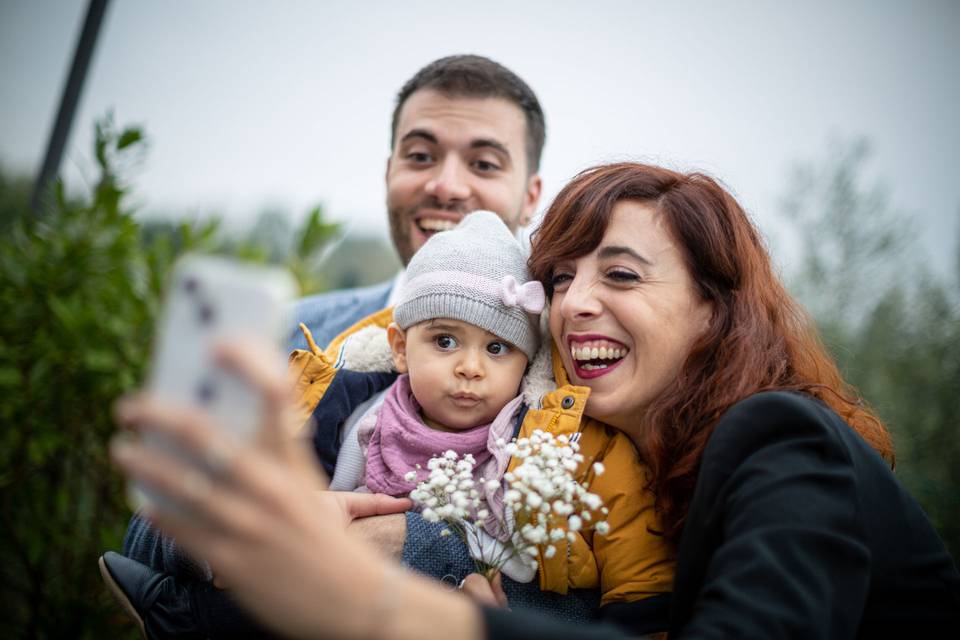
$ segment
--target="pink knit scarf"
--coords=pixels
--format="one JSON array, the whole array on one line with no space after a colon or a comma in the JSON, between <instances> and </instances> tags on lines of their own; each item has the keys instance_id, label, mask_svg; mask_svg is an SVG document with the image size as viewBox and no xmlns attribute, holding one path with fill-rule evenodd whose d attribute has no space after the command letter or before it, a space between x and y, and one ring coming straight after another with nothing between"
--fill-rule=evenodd
<instances>
[{"instance_id":1,"label":"pink knit scarf","mask_svg":"<svg viewBox=\"0 0 960 640\"><path fill-rule=\"evenodd\" d=\"M484 424L464 431L446 432L433 429L423 423L420 412L420 406L413 396L408 375L400 375L388 392L380 409L376 427L369 441L366 458L366 486L372 493L383 493L396 496L405 496L430 474L426 466L430 458L441 455L447 450L453 450L462 456L469 453L475 457L475 470L483 468L492 455L487 446L490 424ZM411 482L403 478L410 471L417 471L417 479ZM418 463L422 468L416 469Z\"/></svg>"}]
</instances>

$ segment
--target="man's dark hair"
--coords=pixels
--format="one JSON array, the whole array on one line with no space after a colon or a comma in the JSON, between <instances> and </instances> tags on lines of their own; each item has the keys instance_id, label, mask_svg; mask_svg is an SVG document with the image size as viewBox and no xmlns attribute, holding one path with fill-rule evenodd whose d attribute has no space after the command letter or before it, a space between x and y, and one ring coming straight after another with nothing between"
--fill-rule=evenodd
<instances>
[{"instance_id":1,"label":"man's dark hair","mask_svg":"<svg viewBox=\"0 0 960 640\"><path fill-rule=\"evenodd\" d=\"M524 114L526 123L526 152L528 163L528 170L531 175L539 170L540 159L545 140L545 121L543 112L535 94L523 80L507 68L487 58L476 55L455 55L439 59L429 64L416 73L399 91L392 117L391 148L395 144L400 111L407 100L414 92L423 89L432 89L450 97L489 98L502 98L517 105Z\"/></svg>"}]
</instances>

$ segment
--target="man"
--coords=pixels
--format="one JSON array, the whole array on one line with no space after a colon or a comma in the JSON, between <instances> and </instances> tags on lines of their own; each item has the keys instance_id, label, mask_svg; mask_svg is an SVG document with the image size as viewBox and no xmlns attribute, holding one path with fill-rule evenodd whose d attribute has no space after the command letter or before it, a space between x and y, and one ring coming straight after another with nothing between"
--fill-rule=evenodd
<instances>
[{"instance_id":1,"label":"man","mask_svg":"<svg viewBox=\"0 0 960 640\"><path fill-rule=\"evenodd\" d=\"M538 170L545 137L544 115L535 95L523 80L496 62L474 54L444 57L419 70L399 91L392 119L391 151L386 168L387 210L393 243L404 266L431 235L449 229L470 212L483 209L493 211L514 231L530 222L542 192ZM130 559L108 552L101 560L101 571L105 581L146 637L260 636L261 631L221 592L202 580L205 571L182 556L176 547L135 514L124 541L124 552ZM404 277L403 270L392 281L375 286L331 292L302 299L295 309L296 320L307 325L317 343L323 345L361 318L390 305ZM401 555L407 531L405 515L371 517L353 522L353 529L393 555ZM426 541L427 550L410 545L420 557L409 559L414 566L433 562L434 551ZM307 348L306 339L297 328L289 336L293 348ZM174 576L192 573L201 580L186 582ZM435 538L436 532L429 531L423 537Z\"/></svg>"},{"instance_id":2,"label":"man","mask_svg":"<svg viewBox=\"0 0 960 640\"><path fill-rule=\"evenodd\" d=\"M544 115L535 94L517 75L497 63L474 54L444 57L419 70L400 90L392 119L391 153L386 163L386 204L393 244L404 266L430 235L451 228L469 212L484 209L497 213L513 231L530 223L542 191L538 170L545 137ZM296 312L297 320L307 325L317 343L323 345L358 320L389 305L403 280L403 271L393 281L369 287L325 293L300 300ZM291 346L306 349L306 340L297 329L291 335Z\"/></svg>"}]
</instances>

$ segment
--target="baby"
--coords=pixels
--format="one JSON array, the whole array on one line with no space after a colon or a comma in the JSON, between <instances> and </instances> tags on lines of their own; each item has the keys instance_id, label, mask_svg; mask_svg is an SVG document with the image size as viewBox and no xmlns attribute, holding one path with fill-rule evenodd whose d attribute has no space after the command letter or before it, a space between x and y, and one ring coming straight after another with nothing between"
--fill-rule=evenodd
<instances>
[{"instance_id":1,"label":"baby","mask_svg":"<svg viewBox=\"0 0 960 640\"><path fill-rule=\"evenodd\" d=\"M474 456L474 478L501 478L509 461L502 444L513 438L522 401L519 391L524 374L539 346L539 316L546 299L540 282L529 282L522 249L504 224L491 212L478 212L467 217L456 229L435 235L412 257L386 336L394 369L401 374L385 393L344 436L330 488L334 490L364 490L404 497L428 476L427 460L448 450ZM488 495L494 518L502 516L502 498ZM318 421L318 432L331 426ZM409 472L416 470L417 479L409 479Z\"/></svg>"}]
</instances>

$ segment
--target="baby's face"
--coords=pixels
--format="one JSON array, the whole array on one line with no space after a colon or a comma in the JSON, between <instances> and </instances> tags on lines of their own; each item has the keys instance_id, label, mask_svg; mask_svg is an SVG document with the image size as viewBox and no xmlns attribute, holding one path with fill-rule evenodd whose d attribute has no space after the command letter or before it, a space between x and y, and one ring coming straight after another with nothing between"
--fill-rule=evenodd
<instances>
[{"instance_id":1,"label":"baby's face","mask_svg":"<svg viewBox=\"0 0 960 640\"><path fill-rule=\"evenodd\" d=\"M483 329L461 321L449 319L435 319L412 326L403 332L393 327L391 331L391 345L398 371L409 374L412 391L422 408L424 421L433 428L448 431L461 431L491 422L505 405L516 396L527 364L526 355L517 348Z\"/></svg>"}]
</instances>

